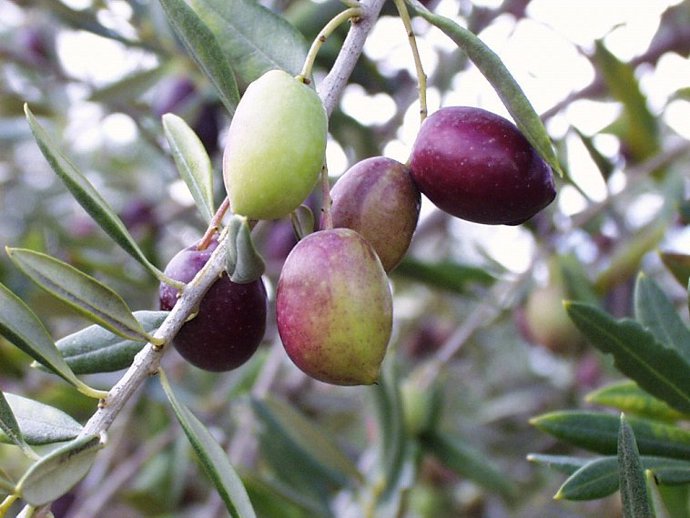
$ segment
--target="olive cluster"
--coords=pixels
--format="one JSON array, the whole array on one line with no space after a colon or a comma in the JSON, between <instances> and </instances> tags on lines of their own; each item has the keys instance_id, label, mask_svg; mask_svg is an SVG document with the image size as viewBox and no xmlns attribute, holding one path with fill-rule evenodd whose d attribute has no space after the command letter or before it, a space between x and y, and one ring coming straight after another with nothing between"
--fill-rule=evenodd
<instances>
[{"instance_id":1,"label":"olive cluster","mask_svg":"<svg viewBox=\"0 0 690 518\"><path fill-rule=\"evenodd\" d=\"M386 157L372 157L359 162L342 175L331 190L323 228L302 238L289 253L281 269L276 292L276 316L278 332L290 359L308 375L325 382L343 385L376 383L391 333L393 319L392 298L387 274L397 266L407 251L418 221L422 193L440 209L456 217L480 223L516 225L525 222L555 199L555 189L551 170L513 123L475 107L444 107L423 122L406 165ZM223 162L223 178L233 212L250 219L275 219L287 216L301 205L317 183L325 155L329 119L315 90L283 71L269 71L248 87L237 108L228 132ZM240 285L223 276L214 284L201 303L196 317L185 324L173 344L188 361L207 370L229 370L245 362L258 347L266 325L266 292L260 279ZM203 251L190 246L172 259L165 272L173 278L188 282L205 263L215 244ZM174 289L161 286L161 306L167 310L175 303Z\"/></svg>"}]
</instances>

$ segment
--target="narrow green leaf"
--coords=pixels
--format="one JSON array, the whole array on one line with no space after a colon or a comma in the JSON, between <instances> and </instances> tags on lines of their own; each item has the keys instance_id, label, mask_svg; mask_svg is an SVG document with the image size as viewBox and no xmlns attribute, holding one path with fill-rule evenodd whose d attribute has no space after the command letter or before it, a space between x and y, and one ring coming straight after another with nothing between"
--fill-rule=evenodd
<instances>
[{"instance_id":1,"label":"narrow green leaf","mask_svg":"<svg viewBox=\"0 0 690 518\"><path fill-rule=\"evenodd\" d=\"M567 479L559 489L554 498L578 501L593 500L605 497L614 493L619 488L619 483L618 462L616 457L605 457L592 460L574 473Z\"/></svg>"},{"instance_id":2,"label":"narrow green leaf","mask_svg":"<svg viewBox=\"0 0 690 518\"><path fill-rule=\"evenodd\" d=\"M352 481L362 480L362 476L354 464L319 426L288 405L275 398L268 398L261 400L256 399L252 400L252 408L270 436L281 436L312 465L319 471L320 475L331 481L334 485L343 486Z\"/></svg>"},{"instance_id":3,"label":"narrow green leaf","mask_svg":"<svg viewBox=\"0 0 690 518\"><path fill-rule=\"evenodd\" d=\"M620 428L618 438L618 458L619 482L624 518L648 518L652 516L643 468L633 430L627 422L623 414L620 416Z\"/></svg>"},{"instance_id":4,"label":"narrow green leaf","mask_svg":"<svg viewBox=\"0 0 690 518\"><path fill-rule=\"evenodd\" d=\"M543 465L569 475L574 473L586 464L591 461L591 459L578 457L540 454L530 454L526 457L528 461Z\"/></svg>"},{"instance_id":5,"label":"narrow green leaf","mask_svg":"<svg viewBox=\"0 0 690 518\"><path fill-rule=\"evenodd\" d=\"M90 320L125 338L147 341L146 333L125 302L117 293L94 278L78 270L72 266L48 255L26 249L7 248L8 255L19 268L38 285L76 310Z\"/></svg>"},{"instance_id":6,"label":"narrow green leaf","mask_svg":"<svg viewBox=\"0 0 690 518\"><path fill-rule=\"evenodd\" d=\"M649 495L650 505L653 514L652 514L651 518L673 518L673 516L669 514L657 485L654 479L654 475L650 470L646 470L644 474Z\"/></svg>"},{"instance_id":7,"label":"narrow green leaf","mask_svg":"<svg viewBox=\"0 0 690 518\"><path fill-rule=\"evenodd\" d=\"M304 498L294 492L285 491L282 487L276 485L273 481L262 479L249 473L243 479L246 488L258 516L289 518L310 518L314 516L319 516L321 509L304 502Z\"/></svg>"},{"instance_id":8,"label":"narrow green leaf","mask_svg":"<svg viewBox=\"0 0 690 518\"><path fill-rule=\"evenodd\" d=\"M87 100L94 102L113 103L118 102L130 102L138 97L142 95L156 84L167 74L170 68L167 62L148 70L138 71L104 87L94 90Z\"/></svg>"},{"instance_id":9,"label":"narrow green leaf","mask_svg":"<svg viewBox=\"0 0 690 518\"><path fill-rule=\"evenodd\" d=\"M601 412L569 411L558 411L545 414L532 419L529 422L542 431L570 444L605 455L615 455L617 451L617 442L619 421L616 416ZM659 456L690 460L690 431L674 426L650 420L631 417L627 419L634 431L640 452L644 455Z\"/></svg>"},{"instance_id":10,"label":"narrow green leaf","mask_svg":"<svg viewBox=\"0 0 690 518\"><path fill-rule=\"evenodd\" d=\"M208 223L215 213L213 195L213 172L210 159L201 141L194 131L189 127L185 121L176 115L169 113L162 116L163 128L180 175L186 184L204 221Z\"/></svg>"},{"instance_id":11,"label":"narrow green leaf","mask_svg":"<svg viewBox=\"0 0 690 518\"><path fill-rule=\"evenodd\" d=\"M86 475L94 461L97 453L104 445L98 436L86 436L74 440L54 450L31 466L17 484L16 492L30 505L38 506L50 503L66 493Z\"/></svg>"},{"instance_id":12,"label":"narrow green leaf","mask_svg":"<svg viewBox=\"0 0 690 518\"><path fill-rule=\"evenodd\" d=\"M684 413L690 413L690 365L680 353L659 343L652 334L635 321L628 319L616 320L598 308L575 302L568 302L565 307L571 319L592 344L602 351L613 355L615 364L620 371L635 381L644 389L656 397L663 400L676 409Z\"/></svg>"},{"instance_id":13,"label":"narrow green leaf","mask_svg":"<svg viewBox=\"0 0 690 518\"><path fill-rule=\"evenodd\" d=\"M516 488L512 483L509 478L504 475L501 470L490 462L486 454L470 447L459 437L454 437L438 431L433 431L421 436L421 442L424 449L438 458L441 462L460 475L474 481L479 485L490 491L496 492L504 496L510 497L516 495Z\"/></svg>"},{"instance_id":14,"label":"narrow green leaf","mask_svg":"<svg viewBox=\"0 0 690 518\"><path fill-rule=\"evenodd\" d=\"M482 268L465 265L450 261L430 262L419 260L406 256L394 271L394 275L424 283L432 287L446 290L456 293L465 294L475 283L487 286L495 282L495 277Z\"/></svg>"},{"instance_id":15,"label":"narrow green leaf","mask_svg":"<svg viewBox=\"0 0 690 518\"><path fill-rule=\"evenodd\" d=\"M67 441L76 438L82 429L81 425L69 415L54 407L15 394L5 393L6 401L16 419L17 425L21 433L23 440L32 445L41 445ZM9 437L0 431L0 442L10 442Z\"/></svg>"},{"instance_id":16,"label":"narrow green leaf","mask_svg":"<svg viewBox=\"0 0 690 518\"><path fill-rule=\"evenodd\" d=\"M685 415L675 410L662 401L652 396L637 385L634 381L626 380L607 385L586 395L586 401L590 403L615 408L624 412L642 417L670 421L676 421L685 417Z\"/></svg>"},{"instance_id":17,"label":"narrow green leaf","mask_svg":"<svg viewBox=\"0 0 690 518\"><path fill-rule=\"evenodd\" d=\"M462 27L449 18L433 13L427 9L416 0L408 0L417 14L442 31L459 46L490 83L513 118L517 126L531 144L556 173L562 176L562 171L550 138L541 120L522 90L499 57L475 35L470 31Z\"/></svg>"},{"instance_id":18,"label":"narrow green leaf","mask_svg":"<svg viewBox=\"0 0 690 518\"><path fill-rule=\"evenodd\" d=\"M162 369L159 372L161 384L177 418L199 459L203 468L213 483L233 518L256 518L254 510L241 480L228 460L227 455L206 428L176 397Z\"/></svg>"},{"instance_id":19,"label":"narrow green leaf","mask_svg":"<svg viewBox=\"0 0 690 518\"><path fill-rule=\"evenodd\" d=\"M76 377L59 353L53 340L39 319L27 305L0 282L0 334L49 370L73 385L82 392L93 397L101 397L105 395L88 387Z\"/></svg>"},{"instance_id":20,"label":"narrow green leaf","mask_svg":"<svg viewBox=\"0 0 690 518\"><path fill-rule=\"evenodd\" d=\"M406 454L412 439L405 422L405 416L399 377L395 362L389 361L384 361L380 380L371 392L374 400L379 431L377 467L381 477L386 483L381 500L390 500L398 486L398 482L403 475Z\"/></svg>"},{"instance_id":21,"label":"narrow green leaf","mask_svg":"<svg viewBox=\"0 0 690 518\"><path fill-rule=\"evenodd\" d=\"M678 314L676 308L666 295L652 279L640 272L637 279L634 295L635 318L654 335L659 342L679 352L690 364L690 331Z\"/></svg>"},{"instance_id":22,"label":"narrow green leaf","mask_svg":"<svg viewBox=\"0 0 690 518\"><path fill-rule=\"evenodd\" d=\"M96 325L92 325L56 341L56 345L66 362L75 374L89 374L116 371L130 366L135 356L147 341L125 339ZM153 334L166 318L169 312L165 311L135 311L134 315L141 325L146 333Z\"/></svg>"},{"instance_id":23,"label":"narrow green leaf","mask_svg":"<svg viewBox=\"0 0 690 518\"><path fill-rule=\"evenodd\" d=\"M301 33L280 16L253 0L193 0L191 3L198 15L205 23L217 39L225 56L235 71L237 79L244 87L267 71L273 69L281 69L295 75L299 73L307 51L307 45Z\"/></svg>"},{"instance_id":24,"label":"narrow green leaf","mask_svg":"<svg viewBox=\"0 0 690 518\"><path fill-rule=\"evenodd\" d=\"M190 6L183 0L159 0L173 28L184 44L190 54L197 64L217 90L219 97L232 117L239 100L239 93L234 73L224 55L218 39L204 22Z\"/></svg>"},{"instance_id":25,"label":"narrow green leaf","mask_svg":"<svg viewBox=\"0 0 690 518\"><path fill-rule=\"evenodd\" d=\"M160 281L168 278L149 261L129 233L123 223L106 201L95 188L50 138L35 118L29 107L25 104L25 113L32 132L41 151L53 170L62 181L77 201L86 211L115 242L156 276Z\"/></svg>"},{"instance_id":26,"label":"narrow green leaf","mask_svg":"<svg viewBox=\"0 0 690 518\"><path fill-rule=\"evenodd\" d=\"M0 434L4 433L5 437L11 442L23 449L28 449L28 446L23 437L18 423L11 408L2 391L0 391Z\"/></svg>"},{"instance_id":27,"label":"narrow green leaf","mask_svg":"<svg viewBox=\"0 0 690 518\"><path fill-rule=\"evenodd\" d=\"M593 139L585 135L576 128L575 131L585 147L589 155L597 167L604 180L608 180L614 169L614 165L611 160L600 152L593 143Z\"/></svg>"},{"instance_id":28,"label":"narrow green leaf","mask_svg":"<svg viewBox=\"0 0 690 518\"><path fill-rule=\"evenodd\" d=\"M625 116L624 136L629 148L635 159L640 160L653 156L658 150L659 146L658 128L655 115L651 113L647 106L646 100L640 88L633 69L629 64L622 62L607 49L600 39L595 45L595 60L599 66L598 68L612 95L623 104Z\"/></svg>"},{"instance_id":29,"label":"narrow green leaf","mask_svg":"<svg viewBox=\"0 0 690 518\"><path fill-rule=\"evenodd\" d=\"M659 513L659 518L690 518L690 507L687 502L690 501L690 488L687 484L682 486L655 486L656 493L660 496L662 505L655 504L658 513L658 508L663 506L666 513Z\"/></svg>"}]
</instances>

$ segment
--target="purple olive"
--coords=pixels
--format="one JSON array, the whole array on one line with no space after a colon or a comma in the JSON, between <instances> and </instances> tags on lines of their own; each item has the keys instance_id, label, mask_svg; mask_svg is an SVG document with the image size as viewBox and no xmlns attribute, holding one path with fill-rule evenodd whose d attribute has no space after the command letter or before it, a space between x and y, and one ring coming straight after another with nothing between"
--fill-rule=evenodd
<instances>
[{"instance_id":1,"label":"purple olive","mask_svg":"<svg viewBox=\"0 0 690 518\"><path fill-rule=\"evenodd\" d=\"M372 157L357 163L342 175L331 190L333 226L353 229L373 245L387 273L395 268L406 253L418 221L420 206L420 193L411 178L408 169L401 163L385 157Z\"/></svg>"},{"instance_id":2,"label":"purple olive","mask_svg":"<svg viewBox=\"0 0 690 518\"><path fill-rule=\"evenodd\" d=\"M413 146L410 163L412 177L419 189L438 207L453 216L478 223L516 225L525 222L550 203L556 194L552 171L513 123L493 113L475 107L447 107L439 110L425 120Z\"/></svg>"},{"instance_id":3,"label":"purple olive","mask_svg":"<svg viewBox=\"0 0 690 518\"><path fill-rule=\"evenodd\" d=\"M353 230L341 228L315 232L302 239L288 255L278 282L276 300L277 327L287 354L298 367L313 378L332 384L343 385L371 384L377 381L392 329L392 297L385 272L378 257L370 244Z\"/></svg>"},{"instance_id":4,"label":"purple olive","mask_svg":"<svg viewBox=\"0 0 690 518\"><path fill-rule=\"evenodd\" d=\"M265 288L261 279L247 284L235 284L224 273L210 288L201 301L196 316L184 324L173 341L174 348L190 363L202 369L215 372L231 370L245 363L257 349L265 333L267 306ZM199 250L193 245L178 252L167 265L164 272L173 279L188 283L208 261L212 252L218 245L214 240L206 250ZM178 294L176 289L162 283L159 292L161 310L171 310L177 302Z\"/></svg>"}]
</instances>

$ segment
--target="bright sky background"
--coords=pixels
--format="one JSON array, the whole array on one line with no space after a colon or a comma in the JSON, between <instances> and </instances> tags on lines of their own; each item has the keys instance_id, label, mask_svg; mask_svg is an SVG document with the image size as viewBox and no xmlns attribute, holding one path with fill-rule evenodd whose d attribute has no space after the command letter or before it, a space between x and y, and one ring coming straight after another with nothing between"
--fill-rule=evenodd
<instances>
[{"instance_id":1,"label":"bright sky background","mask_svg":"<svg viewBox=\"0 0 690 518\"><path fill-rule=\"evenodd\" d=\"M658 26L660 13L680 0L533 0L528 7L529 18L517 23L508 15L499 18L479 35L505 62L538 112L542 112L573 92L587 85L595 75L593 69L582 53L591 53L595 39L603 39L607 47L622 60L627 60L645 51ZM83 32L64 32L57 42L68 73L96 85L106 85L135 70L154 66L155 59L145 53L123 48L120 44ZM586 134L594 134L614 120L619 110L617 104L582 100L574 103L562 114L549 122L548 128L555 139L565 138L568 145L569 167L574 177L594 200L605 197L605 187L598 174L592 174L592 164L583 146L573 137L565 135L572 124ZM98 105L76 102L69 107L72 122L65 137L84 151L97 149L109 142L125 145L138 137L132 120L124 114L113 114L102 119ZM380 19L365 46L365 52L379 63L384 73L394 74L402 68L414 73L414 67L404 29L398 18ZM654 69L640 69L638 76L653 111L660 113L667 103L669 94L681 87L690 87L690 60L667 54ZM435 88L428 91L429 112L448 105L474 105L508 116L506 111L492 89L476 69L457 75L453 90L442 97ZM514 227L495 227L488 242L480 242L500 260L517 270L526 269L532 252L526 232ZM386 95L367 96L361 87L352 84L346 89L342 102L343 110L366 124L385 123L394 113L394 102ZM437 64L437 52L449 52L455 46L445 35L422 20L414 21L426 74L432 75ZM418 107L415 103L409 110L395 140L387 145L382 154L405 162L419 126ZM690 140L690 102L673 100L665 109L665 122L682 137ZM127 34L131 29L126 22L132 11L124 0L109 0L110 12L101 16L100 21ZM335 175L341 174L349 165L343 150L332 141L328 149L329 170ZM566 213L575 213L584 207L584 200L572 189L564 189L558 199ZM457 221L457 231L481 239L486 234L483 226ZM434 11L452 17L456 17L457 5L454 0L441 0ZM603 152L615 154L616 140L602 135L595 141ZM12 3L3 8L4 24L12 24L13 13L20 20L21 14ZM74 9L90 6L90 0L66 0ZM501 0L475 0L475 4L496 7ZM75 102L89 92L74 91ZM423 215L431 208L425 204Z\"/></svg>"}]
</instances>

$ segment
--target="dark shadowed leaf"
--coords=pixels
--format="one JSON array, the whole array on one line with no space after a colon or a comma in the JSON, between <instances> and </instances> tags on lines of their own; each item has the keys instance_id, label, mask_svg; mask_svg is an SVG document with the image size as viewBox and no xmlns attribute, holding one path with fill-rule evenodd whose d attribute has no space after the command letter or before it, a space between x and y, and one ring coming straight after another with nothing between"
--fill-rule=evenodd
<instances>
[{"instance_id":1,"label":"dark shadowed leaf","mask_svg":"<svg viewBox=\"0 0 690 518\"><path fill-rule=\"evenodd\" d=\"M93 325L58 340L56 344L58 349L69 366L77 374L90 374L102 372L110 372L122 369L130 366L135 356L147 342L125 339L97 325ZM168 314L168 311L135 311L134 315L141 325L146 333L153 334L160 326Z\"/></svg>"},{"instance_id":2,"label":"dark shadowed leaf","mask_svg":"<svg viewBox=\"0 0 690 518\"><path fill-rule=\"evenodd\" d=\"M42 253L26 249L8 248L7 253L17 266L38 285L76 310L90 320L125 338L147 341L146 333L125 302L117 293L96 279L57 259Z\"/></svg>"},{"instance_id":3,"label":"dark shadowed leaf","mask_svg":"<svg viewBox=\"0 0 690 518\"><path fill-rule=\"evenodd\" d=\"M638 276L635 288L634 301L636 319L654 335L659 342L679 352L690 364L690 331L678 314L676 308L667 296L652 279L642 273Z\"/></svg>"},{"instance_id":4,"label":"dark shadowed leaf","mask_svg":"<svg viewBox=\"0 0 690 518\"><path fill-rule=\"evenodd\" d=\"M35 139L41 151L53 170L62 181L77 201L110 237L121 247L144 266L160 280L166 279L162 272L149 261L129 233L123 223L103 197L51 139L35 118L27 104L25 110L26 116Z\"/></svg>"},{"instance_id":5,"label":"dark shadowed leaf","mask_svg":"<svg viewBox=\"0 0 690 518\"><path fill-rule=\"evenodd\" d=\"M244 87L267 71L273 69L281 69L295 75L300 72L307 50L307 45L302 35L283 18L253 0L192 0L192 5L199 16L212 31L236 74L238 80Z\"/></svg>"},{"instance_id":6,"label":"dark shadowed leaf","mask_svg":"<svg viewBox=\"0 0 690 518\"><path fill-rule=\"evenodd\" d=\"M348 484L350 480L361 480L362 476L352 461L346 456L321 427L278 399L271 398L262 400L252 400L252 406L257 416L265 428L264 433L282 436L305 460L309 464L319 471L320 475L335 485L340 486Z\"/></svg>"},{"instance_id":7,"label":"dark shadowed leaf","mask_svg":"<svg viewBox=\"0 0 690 518\"><path fill-rule=\"evenodd\" d=\"M23 500L34 506L39 506L53 501L66 493L86 475L94 461L97 453L104 445L98 436L87 436L78 438L54 450L31 466L17 484L17 492Z\"/></svg>"},{"instance_id":8,"label":"dark shadowed leaf","mask_svg":"<svg viewBox=\"0 0 690 518\"><path fill-rule=\"evenodd\" d=\"M186 184L204 221L208 223L212 218L215 211L213 196L213 172L210 159L201 141L194 131L189 127L185 121L176 115L169 113L162 116L163 128L179 173Z\"/></svg>"},{"instance_id":9,"label":"dark shadowed leaf","mask_svg":"<svg viewBox=\"0 0 690 518\"><path fill-rule=\"evenodd\" d=\"M663 400L676 409L685 413L690 413L690 365L680 353L665 346L656 340L654 336L637 322L629 319L616 320L598 308L575 302L568 302L565 307L571 319L592 344L602 351L613 355L616 367L623 373L635 381L644 389L654 396Z\"/></svg>"},{"instance_id":10,"label":"dark shadowed leaf","mask_svg":"<svg viewBox=\"0 0 690 518\"><path fill-rule=\"evenodd\" d=\"M176 397L163 371L159 371L161 384L177 418L199 459L204 470L211 480L233 518L256 518L254 510L241 480L230 463L227 455L206 428Z\"/></svg>"},{"instance_id":11,"label":"dark shadowed leaf","mask_svg":"<svg viewBox=\"0 0 690 518\"><path fill-rule=\"evenodd\" d=\"M675 410L662 401L652 396L647 392L641 389L634 381L626 380L607 385L586 395L586 402L615 408L626 413L648 418L672 421L676 421L683 418L685 415Z\"/></svg>"},{"instance_id":12,"label":"dark shadowed leaf","mask_svg":"<svg viewBox=\"0 0 690 518\"><path fill-rule=\"evenodd\" d=\"M35 445L49 444L75 439L82 429L81 425L69 415L54 407L15 394L5 393L5 398L15 417L23 438L28 444ZM8 438L0 432L0 442L7 442Z\"/></svg>"},{"instance_id":13,"label":"dark shadowed leaf","mask_svg":"<svg viewBox=\"0 0 690 518\"><path fill-rule=\"evenodd\" d=\"M0 333L8 340L49 370L61 377L76 387L81 392L92 397L102 397L106 394L90 388L78 379L61 356L53 340L39 319L27 305L6 287L0 283Z\"/></svg>"},{"instance_id":14,"label":"dark shadowed leaf","mask_svg":"<svg viewBox=\"0 0 690 518\"><path fill-rule=\"evenodd\" d=\"M610 159L599 151L595 145L592 137L585 135L577 129L575 128L576 133L582 142L590 156L594 162L605 181L609 178L614 169L614 165Z\"/></svg>"},{"instance_id":15,"label":"dark shadowed leaf","mask_svg":"<svg viewBox=\"0 0 690 518\"><path fill-rule=\"evenodd\" d=\"M592 500L599 499L614 493L618 489L619 485L618 463L616 457L611 456L592 460L583 466L569 477L559 489L555 497L556 499L579 500Z\"/></svg>"},{"instance_id":16,"label":"dark shadowed leaf","mask_svg":"<svg viewBox=\"0 0 690 518\"><path fill-rule=\"evenodd\" d=\"M484 269L449 261L435 262L434 263L406 257L402 261L393 272L394 275L424 283L432 287L442 289L461 294L466 293L474 284L492 285L496 278Z\"/></svg>"},{"instance_id":17,"label":"dark shadowed leaf","mask_svg":"<svg viewBox=\"0 0 690 518\"><path fill-rule=\"evenodd\" d=\"M415 0L409 1L417 14L442 31L458 45L486 78L497 93L518 127L532 145L555 172L562 176L560 164L549 136L541 120L522 90L499 57L479 38L470 31L462 27L452 20L431 12Z\"/></svg>"},{"instance_id":18,"label":"dark shadowed leaf","mask_svg":"<svg viewBox=\"0 0 690 518\"><path fill-rule=\"evenodd\" d=\"M644 472L633 430L627 422L623 414L621 414L618 441L618 455L619 485L625 518L644 518L653 516L648 496Z\"/></svg>"},{"instance_id":19,"label":"dark shadowed leaf","mask_svg":"<svg viewBox=\"0 0 690 518\"><path fill-rule=\"evenodd\" d=\"M607 413L580 411L556 411L533 418L529 421L539 429L567 443L595 452L607 455L615 455L617 451L617 441L619 425L618 417ZM629 417L628 421L634 431L640 452L644 455L659 456L690 460L690 431L671 425L645 419Z\"/></svg>"},{"instance_id":20,"label":"dark shadowed leaf","mask_svg":"<svg viewBox=\"0 0 690 518\"><path fill-rule=\"evenodd\" d=\"M662 261L676 279L683 287L687 287L690 276L690 255L673 252L661 252L660 255Z\"/></svg>"},{"instance_id":21,"label":"dark shadowed leaf","mask_svg":"<svg viewBox=\"0 0 690 518\"><path fill-rule=\"evenodd\" d=\"M435 430L422 436L421 440L424 450L436 456L441 462L460 475L476 483L490 491L495 492L507 497L516 496L516 488L507 476L501 473L500 469L492 464L485 453L468 446L462 437L454 437Z\"/></svg>"},{"instance_id":22,"label":"dark shadowed leaf","mask_svg":"<svg viewBox=\"0 0 690 518\"><path fill-rule=\"evenodd\" d=\"M168 73L170 67L166 63L148 70L142 71L138 71L102 88L93 91L89 97L89 101L94 102L115 103L118 102L130 102L147 92L151 88Z\"/></svg>"},{"instance_id":23,"label":"dark shadowed leaf","mask_svg":"<svg viewBox=\"0 0 690 518\"><path fill-rule=\"evenodd\" d=\"M197 14L184 0L160 0L170 23L194 60L216 89L219 97L230 114L233 115L239 99L239 93L234 73L224 55L218 40L212 31Z\"/></svg>"},{"instance_id":24,"label":"dark shadowed leaf","mask_svg":"<svg viewBox=\"0 0 690 518\"><path fill-rule=\"evenodd\" d=\"M615 492L619 487L619 474L618 459L614 455L593 459L545 455L530 454L527 458L531 461L548 466L560 472L570 475L563 484L557 494L557 498L572 500L590 500L605 497ZM687 484L690 473L690 462L669 458L649 456L642 456L641 461L643 468L652 472L657 483L667 487L682 484Z\"/></svg>"}]
</instances>

